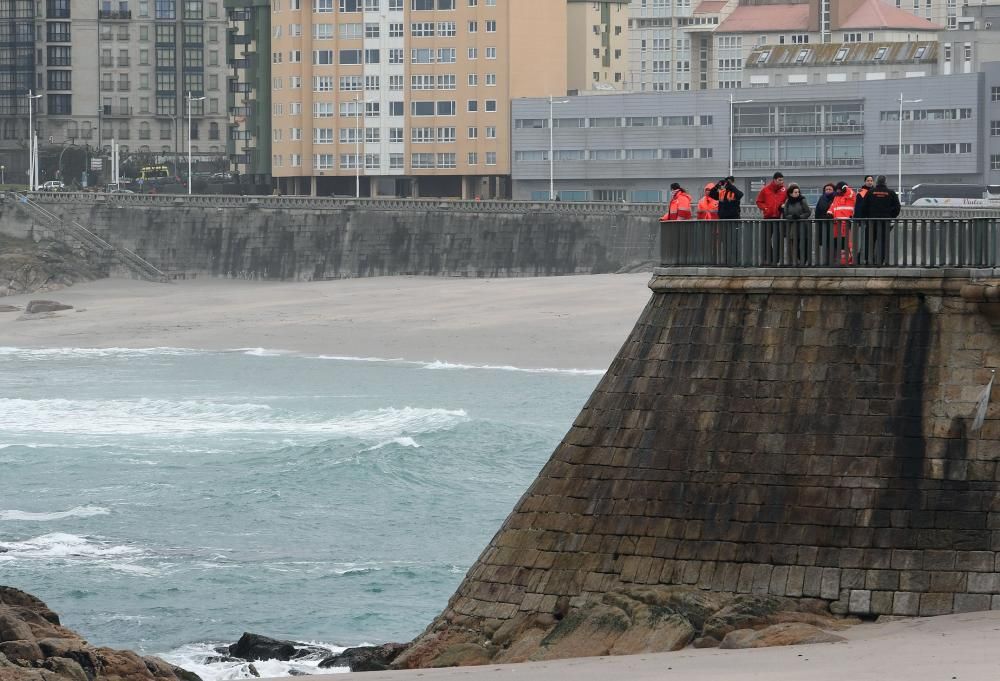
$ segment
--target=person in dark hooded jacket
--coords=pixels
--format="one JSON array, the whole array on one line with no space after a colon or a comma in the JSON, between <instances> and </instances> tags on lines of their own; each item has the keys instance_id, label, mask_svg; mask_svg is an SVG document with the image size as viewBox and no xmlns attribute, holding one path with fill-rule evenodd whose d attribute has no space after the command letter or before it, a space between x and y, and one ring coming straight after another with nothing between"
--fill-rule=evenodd
<instances>
[{"instance_id":1,"label":"person in dark hooded jacket","mask_svg":"<svg viewBox=\"0 0 1000 681\"><path fill-rule=\"evenodd\" d=\"M860 215L857 210L854 217L863 218L869 220L867 232L870 240L867 252L871 254L870 265L886 265L888 261L888 247L893 226L892 219L898 217L901 211L901 206L897 193L887 187L887 180L885 176L879 176L876 180L875 185L867 194L859 205Z\"/></svg>"},{"instance_id":2,"label":"person in dark hooded jacket","mask_svg":"<svg viewBox=\"0 0 1000 681\"><path fill-rule=\"evenodd\" d=\"M827 182L823 187L823 191L816 203L814 214L819 242L818 246L821 264L827 264L828 256L830 249L830 240L832 236L832 220L829 214L829 209L836 194L835 185Z\"/></svg>"},{"instance_id":3,"label":"person in dark hooded jacket","mask_svg":"<svg viewBox=\"0 0 1000 681\"><path fill-rule=\"evenodd\" d=\"M787 236L787 260L782 263L794 266L801 266L807 264L809 259L809 241L808 234L811 211L808 203L797 184L792 183L788 187L786 200L782 207L782 215L787 224L785 229Z\"/></svg>"}]
</instances>

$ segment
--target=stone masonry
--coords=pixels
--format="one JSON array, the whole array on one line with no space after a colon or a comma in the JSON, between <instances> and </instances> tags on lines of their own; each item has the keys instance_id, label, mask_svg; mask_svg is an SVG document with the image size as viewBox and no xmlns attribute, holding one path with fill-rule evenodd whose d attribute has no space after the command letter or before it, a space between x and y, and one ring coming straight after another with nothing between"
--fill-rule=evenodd
<instances>
[{"instance_id":1,"label":"stone masonry","mask_svg":"<svg viewBox=\"0 0 1000 681\"><path fill-rule=\"evenodd\" d=\"M977 399L1000 360L1000 337L978 307L1000 289L970 280L993 272L825 272L713 276L692 271L685 277L659 269L651 282L652 298L606 374L557 449L471 569L446 609L423 636L459 628L487 637L506 620L526 612L559 617L616 589L645 585L693 585L703 590L827 599L835 612L862 615L931 615L1000 608L1000 410L992 403L982 431L969 432Z\"/></svg>"}]
</instances>

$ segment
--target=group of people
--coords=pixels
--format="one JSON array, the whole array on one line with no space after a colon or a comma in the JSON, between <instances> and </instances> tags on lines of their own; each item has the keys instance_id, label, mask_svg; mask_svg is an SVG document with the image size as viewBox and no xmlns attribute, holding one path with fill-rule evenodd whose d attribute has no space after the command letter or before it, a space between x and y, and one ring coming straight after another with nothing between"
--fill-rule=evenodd
<instances>
[{"instance_id":1,"label":"group of people","mask_svg":"<svg viewBox=\"0 0 1000 681\"><path fill-rule=\"evenodd\" d=\"M760 190L755 201L763 219L763 263L773 265L803 265L809 262L811 218L821 222L816 233L822 246L840 260L841 264L854 264L855 250L852 220L862 220L863 230L859 230L865 264L882 265L887 264L889 233L892 228L891 220L900 214L901 206L897 193L888 188L885 176L866 175L860 188L856 191L845 181L826 183L815 207L811 207L797 183L786 184L782 172L775 172L771 181ZM730 176L716 182L706 184L702 198L695 205L692 197L676 182L671 184L671 198L667 212L660 221L692 220L737 220L741 218L741 204L744 194L735 184L735 178Z\"/></svg>"}]
</instances>

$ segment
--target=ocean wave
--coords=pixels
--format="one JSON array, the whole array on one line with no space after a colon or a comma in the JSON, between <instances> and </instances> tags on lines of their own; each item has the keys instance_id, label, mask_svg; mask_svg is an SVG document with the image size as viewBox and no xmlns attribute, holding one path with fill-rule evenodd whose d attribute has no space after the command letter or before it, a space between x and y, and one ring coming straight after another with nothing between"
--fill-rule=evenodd
<instances>
[{"instance_id":1,"label":"ocean wave","mask_svg":"<svg viewBox=\"0 0 1000 681\"><path fill-rule=\"evenodd\" d=\"M324 355L318 355L317 359L351 362L390 363L413 366L431 370L477 370L515 372L537 374L557 374L595 376L601 376L605 374L605 370L601 369L551 368L526 368L509 365L474 364L455 363L437 360L431 361L416 361L397 358L361 357Z\"/></svg>"},{"instance_id":2,"label":"ocean wave","mask_svg":"<svg viewBox=\"0 0 1000 681\"><path fill-rule=\"evenodd\" d=\"M249 662L232 658L217 651L225 644L205 642L188 644L159 655L164 660L198 675L205 681L224 681L254 678ZM338 673L349 672L348 667L320 669L318 665L325 658L345 651L345 647L319 642L304 642L320 652L290 661L268 660L252 662L257 675L265 678Z\"/></svg>"},{"instance_id":3,"label":"ocean wave","mask_svg":"<svg viewBox=\"0 0 1000 681\"><path fill-rule=\"evenodd\" d=\"M111 512L108 508L94 506L78 506L66 511L52 512L31 512L16 510L0 510L0 521L26 521L41 522L57 520L73 517L85 518L100 515L106 515Z\"/></svg>"},{"instance_id":4,"label":"ocean wave","mask_svg":"<svg viewBox=\"0 0 1000 681\"><path fill-rule=\"evenodd\" d=\"M419 448L422 446L411 437L397 437L392 439L375 445L364 450L365 451L375 451L391 445L395 445L412 448Z\"/></svg>"},{"instance_id":5,"label":"ocean wave","mask_svg":"<svg viewBox=\"0 0 1000 681\"><path fill-rule=\"evenodd\" d=\"M146 556L145 550L134 547L114 544L110 542L66 533L51 533L20 541L4 542L0 540L0 561L23 560L47 560L56 559L79 560L107 560L136 559Z\"/></svg>"},{"instance_id":6,"label":"ocean wave","mask_svg":"<svg viewBox=\"0 0 1000 681\"><path fill-rule=\"evenodd\" d=\"M325 419L317 415L303 415L282 412L261 404L206 401L179 401L148 399L128 400L83 400L51 399L33 400L0 398L0 431L89 435L145 435L275 433L282 434L312 434L380 441L449 429L469 418L464 410L409 407L371 410Z\"/></svg>"},{"instance_id":7,"label":"ocean wave","mask_svg":"<svg viewBox=\"0 0 1000 681\"><path fill-rule=\"evenodd\" d=\"M248 356L265 357L275 357L290 354L289 351L269 349L259 347L255 348L238 348L229 352L238 352Z\"/></svg>"},{"instance_id":8,"label":"ocean wave","mask_svg":"<svg viewBox=\"0 0 1000 681\"><path fill-rule=\"evenodd\" d=\"M48 359L61 357L70 358L142 357L155 356L175 356L200 354L205 351L187 348L165 347L135 348L112 347L108 348L79 348L71 347L49 348L27 348L0 346L0 357L6 356L22 359Z\"/></svg>"}]
</instances>

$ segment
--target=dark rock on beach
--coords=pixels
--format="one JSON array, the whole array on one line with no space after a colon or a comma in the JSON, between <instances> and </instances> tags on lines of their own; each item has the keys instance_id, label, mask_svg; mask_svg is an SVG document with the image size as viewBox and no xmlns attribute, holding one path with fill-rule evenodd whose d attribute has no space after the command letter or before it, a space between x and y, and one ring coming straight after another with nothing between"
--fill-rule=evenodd
<instances>
[{"instance_id":1,"label":"dark rock on beach","mask_svg":"<svg viewBox=\"0 0 1000 681\"><path fill-rule=\"evenodd\" d=\"M394 643L388 643L378 646L369 646L349 648L339 654L325 659L318 664L320 668L350 667L351 672L374 671L383 671L391 668L392 662L407 648L406 644Z\"/></svg>"},{"instance_id":2,"label":"dark rock on beach","mask_svg":"<svg viewBox=\"0 0 1000 681\"><path fill-rule=\"evenodd\" d=\"M59 616L37 598L15 588L0 586L0 681L201 681L197 675L169 664L158 658L140 656L133 652L92 646L76 633L60 624Z\"/></svg>"},{"instance_id":3,"label":"dark rock on beach","mask_svg":"<svg viewBox=\"0 0 1000 681\"><path fill-rule=\"evenodd\" d=\"M229 646L228 651L230 655L248 661L273 660L287 661L292 659L296 654L296 644L291 641L284 641L252 633L245 632L235 644Z\"/></svg>"},{"instance_id":4,"label":"dark rock on beach","mask_svg":"<svg viewBox=\"0 0 1000 681\"><path fill-rule=\"evenodd\" d=\"M73 309L72 305L63 304L56 301L46 300L31 300L28 304L25 311L28 314L35 314Z\"/></svg>"}]
</instances>

